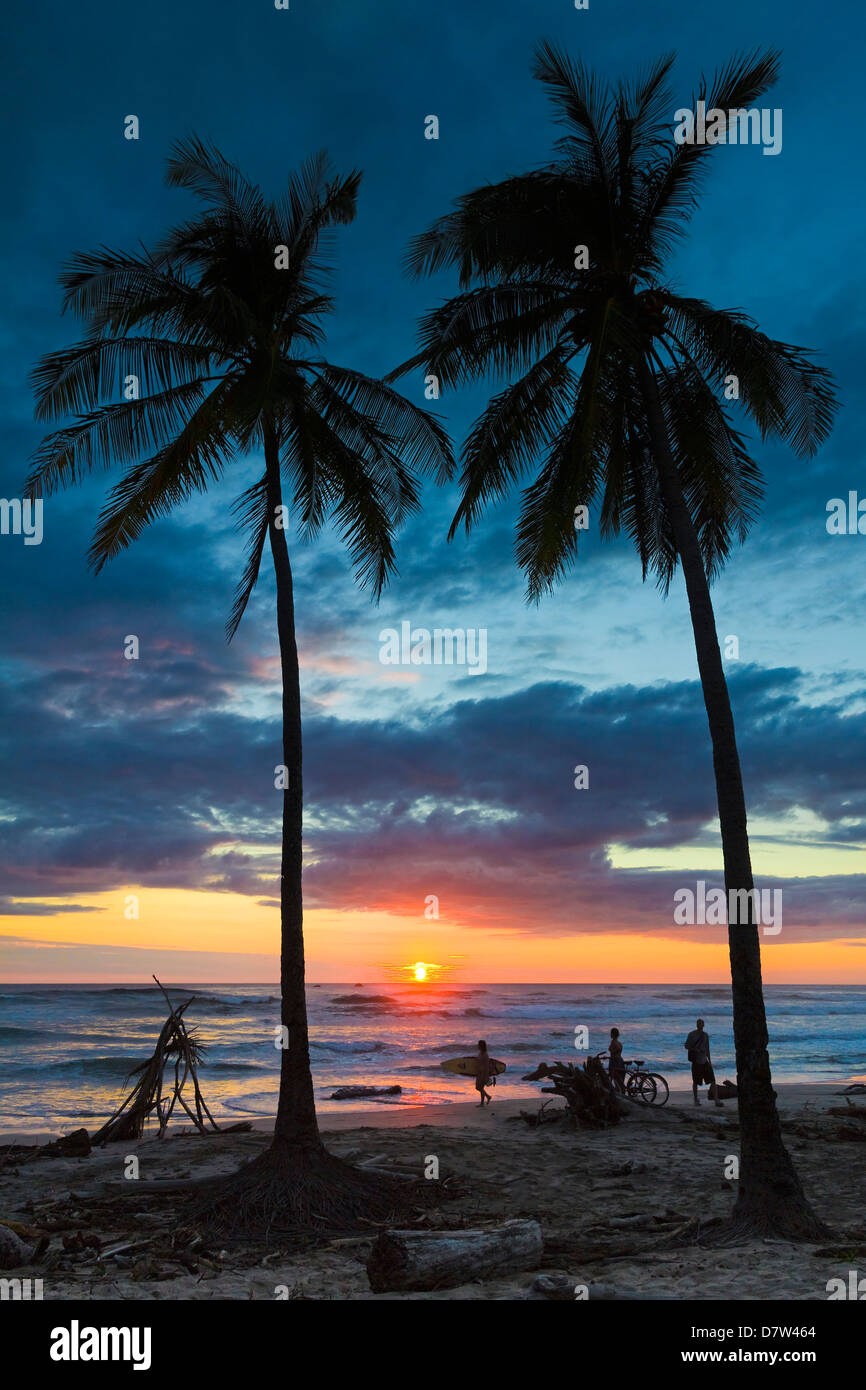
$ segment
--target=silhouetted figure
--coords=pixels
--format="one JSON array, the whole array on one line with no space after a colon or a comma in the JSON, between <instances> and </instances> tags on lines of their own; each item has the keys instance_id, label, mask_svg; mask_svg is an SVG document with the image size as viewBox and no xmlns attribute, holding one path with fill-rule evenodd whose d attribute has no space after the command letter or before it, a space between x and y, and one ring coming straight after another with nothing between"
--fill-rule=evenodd
<instances>
[{"instance_id":1,"label":"silhouetted figure","mask_svg":"<svg viewBox=\"0 0 866 1390\"><path fill-rule=\"evenodd\" d=\"M492 1098L485 1089L494 1073L485 1040L479 1040L475 1088L481 1094L480 1107L491 1103Z\"/></svg>"},{"instance_id":2,"label":"silhouetted figure","mask_svg":"<svg viewBox=\"0 0 866 1390\"><path fill-rule=\"evenodd\" d=\"M692 1071L692 1084L694 1104L699 1105L698 1087L703 1084L712 1085L716 1082L710 1056L710 1042L708 1034L704 1030L704 1021L698 1017L696 1021L696 1028L689 1033L684 1043ZM716 1095L715 1106L721 1107L722 1101Z\"/></svg>"},{"instance_id":3,"label":"silhouetted figure","mask_svg":"<svg viewBox=\"0 0 866 1390\"><path fill-rule=\"evenodd\" d=\"M614 1026L610 1031L609 1058L609 1073L613 1087L620 1093L625 1094L625 1066L623 1060L623 1046L619 1036L619 1030Z\"/></svg>"}]
</instances>

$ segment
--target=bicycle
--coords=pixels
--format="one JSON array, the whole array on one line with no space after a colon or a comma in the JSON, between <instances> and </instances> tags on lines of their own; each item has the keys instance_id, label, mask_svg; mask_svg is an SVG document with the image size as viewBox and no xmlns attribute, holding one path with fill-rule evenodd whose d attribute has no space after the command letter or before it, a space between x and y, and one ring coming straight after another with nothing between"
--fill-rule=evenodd
<instances>
[{"instance_id":1,"label":"bicycle","mask_svg":"<svg viewBox=\"0 0 866 1390\"><path fill-rule=\"evenodd\" d=\"M623 1081L625 1098L633 1101L651 1105L655 1104L664 1105L669 1098L669 1086L665 1078L660 1074L641 1070L645 1065L644 1059L634 1059L629 1061L624 1059L623 1064L625 1070ZM602 1052L596 1055L597 1059L603 1063L609 1060L609 1052ZM615 1087L612 1076L610 1080L611 1089L617 1094L624 1094Z\"/></svg>"}]
</instances>

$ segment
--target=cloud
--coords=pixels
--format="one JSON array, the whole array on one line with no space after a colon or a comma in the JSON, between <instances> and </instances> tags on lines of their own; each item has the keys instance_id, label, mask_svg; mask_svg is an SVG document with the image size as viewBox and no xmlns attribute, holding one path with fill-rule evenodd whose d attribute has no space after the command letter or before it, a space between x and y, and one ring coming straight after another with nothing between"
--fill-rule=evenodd
<instances>
[{"instance_id":1,"label":"cloud","mask_svg":"<svg viewBox=\"0 0 866 1390\"><path fill-rule=\"evenodd\" d=\"M229 982L246 979L262 982L279 980L279 959L273 955L235 952L222 953L154 947L140 948L84 942L60 942L3 935L0 939L0 957L5 978L12 983L16 978L72 981L107 979L140 980L148 985L154 973L166 984L181 985L186 979Z\"/></svg>"},{"instance_id":2,"label":"cloud","mask_svg":"<svg viewBox=\"0 0 866 1390\"><path fill-rule=\"evenodd\" d=\"M683 872L614 868L610 846L656 853L692 845L695 874L719 877L720 851L708 834L716 813L710 746L700 689L694 681L592 691L563 681L425 710L414 708L402 719L348 720L319 712L307 720L305 749L306 841L305 898L310 907L416 915L428 893L438 894L444 915L463 924L554 934L617 930L672 931L673 891L684 883ZM134 697L124 706L117 690L130 682L120 666L110 680L46 675L0 691L0 712L13 768L0 827L0 859L8 894L18 899L75 896L133 884L239 892L272 902L278 882L280 801L272 783L280 732L276 717L257 719L211 703L226 692L205 663L187 661L179 673L170 649L160 666L134 675ZM731 682L751 817L782 821L805 809L827 829L808 833L810 842L854 845L866 838L866 796L857 770L866 762L866 720L841 701L814 706L801 700L801 672L745 667ZM785 924L818 933L859 930L863 877L854 874L785 881ZM574 789L575 766L589 767L589 790ZM805 833L790 818L792 845ZM15 765L13 742L29 754ZM180 707L166 691L184 695Z\"/></svg>"},{"instance_id":3,"label":"cloud","mask_svg":"<svg viewBox=\"0 0 866 1390\"><path fill-rule=\"evenodd\" d=\"M102 907L94 907L78 904L52 904L44 903L31 899L21 902L16 901L8 897L0 897L0 916L53 916L104 911Z\"/></svg>"}]
</instances>

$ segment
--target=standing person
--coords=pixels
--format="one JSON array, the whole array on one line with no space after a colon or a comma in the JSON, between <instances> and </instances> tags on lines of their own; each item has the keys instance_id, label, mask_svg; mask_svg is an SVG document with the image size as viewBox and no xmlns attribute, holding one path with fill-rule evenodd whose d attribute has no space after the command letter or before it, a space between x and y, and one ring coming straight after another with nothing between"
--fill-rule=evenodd
<instances>
[{"instance_id":1,"label":"standing person","mask_svg":"<svg viewBox=\"0 0 866 1390\"><path fill-rule=\"evenodd\" d=\"M494 1074L485 1039L479 1040L478 1045L477 1067L476 1071L475 1088L481 1094L480 1106L484 1107L485 1101L490 1104L493 1097L487 1094L486 1088Z\"/></svg>"},{"instance_id":2,"label":"standing person","mask_svg":"<svg viewBox=\"0 0 866 1390\"><path fill-rule=\"evenodd\" d=\"M696 1028L689 1033L684 1043L691 1066L694 1104L699 1105L698 1087L703 1084L712 1085L716 1082L711 1062L709 1036L704 1030L704 1021L698 1017L696 1021ZM715 1105L720 1108L722 1104L716 1092Z\"/></svg>"},{"instance_id":3,"label":"standing person","mask_svg":"<svg viewBox=\"0 0 866 1390\"><path fill-rule=\"evenodd\" d=\"M619 1030L614 1026L610 1031L609 1058L609 1073L613 1087L620 1093L625 1094L624 1080L625 1076L625 1067L623 1059L623 1045L619 1037Z\"/></svg>"}]
</instances>

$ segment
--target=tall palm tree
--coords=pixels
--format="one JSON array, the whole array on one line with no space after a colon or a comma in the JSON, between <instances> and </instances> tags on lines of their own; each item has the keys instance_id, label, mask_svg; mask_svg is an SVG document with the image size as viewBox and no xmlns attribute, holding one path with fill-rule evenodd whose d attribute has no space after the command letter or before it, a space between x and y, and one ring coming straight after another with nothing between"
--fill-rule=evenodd
<instances>
[{"instance_id":1,"label":"tall palm tree","mask_svg":"<svg viewBox=\"0 0 866 1390\"><path fill-rule=\"evenodd\" d=\"M673 142L673 100L666 80L675 57L664 57L637 81L609 89L602 79L548 43L537 49L535 72L552 98L562 130L554 159L541 169L472 191L412 244L407 264L416 276L457 267L461 292L422 319L419 353L390 376L421 366L447 389L489 374L509 378L478 419L463 449L462 496L451 530L472 527L488 503L503 496L531 467L535 475L524 490L515 550L533 600L555 584L576 557L575 508L596 504L603 536L626 531L638 549L645 579L652 572L666 593L679 563L683 569L712 744L727 890L753 889L743 786L730 702L715 627L709 584L754 517L762 492L760 469L729 417L725 396L738 397L764 437L774 435L810 455L830 431L835 405L830 378L798 348L767 338L745 315L677 294L662 278L667 261L694 210L710 146ZM751 896L747 921L728 911L741 1134L741 1163L735 1217L741 1228L808 1236L819 1229L782 1141L768 1057L758 929ZM777 53L741 55L693 95L724 111L751 106L778 76Z\"/></svg>"},{"instance_id":2,"label":"tall palm tree","mask_svg":"<svg viewBox=\"0 0 866 1390\"><path fill-rule=\"evenodd\" d=\"M304 1224L314 1212L338 1225L378 1199L370 1181L327 1154L319 1139L310 1069L302 923L302 759L301 708L292 575L282 501L304 537L311 537L333 516L363 582L378 595L394 568L393 530L419 504L416 469L447 476L453 465L447 436L440 425L381 381L322 359L323 319L329 309L329 243L335 228L354 218L360 174L337 177L322 153L291 176L284 194L271 202L215 149L194 137L175 145L168 162L167 182L192 191L204 204L199 216L173 229L152 252L130 253L105 250L75 255L61 276L66 305L88 324L84 340L45 357L33 372L39 420L75 417L47 437L35 454L27 490L34 497L77 482L96 466L125 466L100 516L89 556L95 571L131 544L151 522L220 480L227 465L251 451L263 451L264 471L235 502L237 518L248 535L248 556L227 629L229 640L236 631L258 577L266 541L273 558L282 685L282 749L288 775L282 803L281 908L281 1019L289 1035L283 1051L275 1135L270 1150L231 1181L222 1206L239 1223Z\"/></svg>"}]
</instances>

